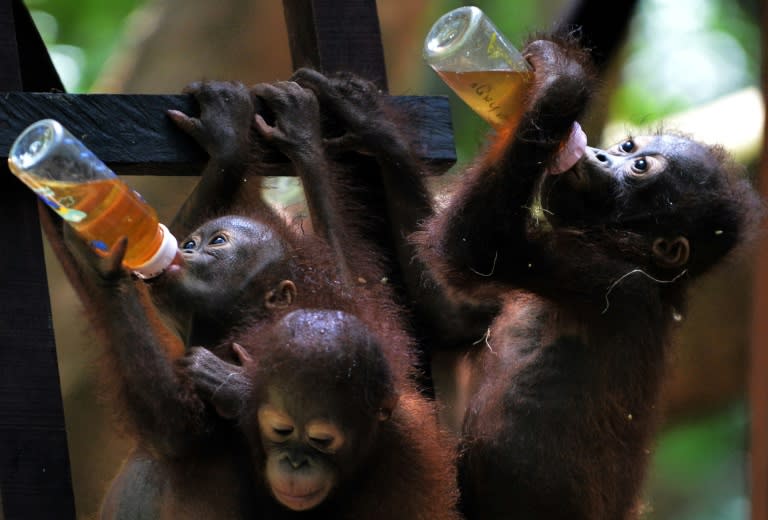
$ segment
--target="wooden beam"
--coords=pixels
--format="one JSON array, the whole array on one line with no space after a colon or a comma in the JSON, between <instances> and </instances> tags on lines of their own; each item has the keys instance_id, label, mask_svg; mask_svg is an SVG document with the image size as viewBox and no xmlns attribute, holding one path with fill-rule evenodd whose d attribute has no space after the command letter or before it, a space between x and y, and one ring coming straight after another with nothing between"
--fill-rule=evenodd
<instances>
[{"instance_id":1,"label":"wooden beam","mask_svg":"<svg viewBox=\"0 0 768 520\"><path fill-rule=\"evenodd\" d=\"M35 196L12 177L4 161L0 168L0 235L13 237L13 251L3 255L0 288L0 494L2 498L2 517L6 520L40 518L75 519L75 512L70 473L68 449L42 243ZM27 83L50 88L61 88L44 47L34 44L37 32L21 0L0 0L0 92L25 88ZM32 76L25 76L20 69L22 65L38 71Z\"/></svg>"},{"instance_id":2,"label":"wooden beam","mask_svg":"<svg viewBox=\"0 0 768 520\"><path fill-rule=\"evenodd\" d=\"M198 108L190 95L121 95L5 92L0 94L0 158L6 158L13 141L30 124L40 119L52 118L57 120L119 174L144 175L198 175L206 158L205 153L192 139L175 127L165 113L166 109L177 109L189 114L198 114ZM456 161L448 99L441 96L398 96L393 98L396 105L406 111L420 157L431 166L430 173L441 173Z\"/></svg>"}]
</instances>

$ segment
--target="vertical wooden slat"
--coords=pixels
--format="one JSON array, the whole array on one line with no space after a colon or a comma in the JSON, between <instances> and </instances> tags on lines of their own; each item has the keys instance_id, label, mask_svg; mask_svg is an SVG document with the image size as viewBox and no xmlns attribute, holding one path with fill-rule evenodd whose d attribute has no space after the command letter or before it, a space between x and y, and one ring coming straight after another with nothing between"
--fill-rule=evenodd
<instances>
[{"instance_id":1,"label":"vertical wooden slat","mask_svg":"<svg viewBox=\"0 0 768 520\"><path fill-rule=\"evenodd\" d=\"M768 238L762 237L756 259L753 286L753 304L750 373L750 404L751 414L750 457L751 479L751 520L768 520L768 377L765 372L768 367L768 292ZM762 196L768 200L768 132L764 132L763 145L758 182L758 187ZM765 2L761 2L761 24L762 50L768 49L768 9ZM768 106L768 56L763 52L762 61L761 86L764 105Z\"/></svg>"},{"instance_id":2,"label":"vertical wooden slat","mask_svg":"<svg viewBox=\"0 0 768 520\"><path fill-rule=\"evenodd\" d=\"M387 82L377 9L375 0L283 0L283 4L293 68L310 67L328 74L341 71L354 73L377 84L382 90L386 90ZM386 215L385 191L380 176L368 173L377 167L361 157L355 164L350 159L345 166L345 173L356 186L356 203L365 208L368 214L380 216ZM366 223L366 237L371 245L375 245L383 265L389 266L385 274L397 295L403 296L402 276L394 254L395 249L388 222L383 218L376 223Z\"/></svg>"},{"instance_id":3,"label":"vertical wooden slat","mask_svg":"<svg viewBox=\"0 0 768 520\"><path fill-rule=\"evenodd\" d=\"M65 520L75 517L68 452L48 291L36 199L31 192L13 177L4 162L0 167L0 236L6 237L8 246L0 257L0 490L5 520L52 518ZM21 90L24 86L20 55L26 53L25 66L43 69L51 62L47 55L34 57L31 49L22 49L17 33L36 31L23 4L18 0L0 0L0 91ZM35 76L59 79L54 71L39 70ZM48 88L61 88L53 80Z\"/></svg>"},{"instance_id":4,"label":"vertical wooden slat","mask_svg":"<svg viewBox=\"0 0 768 520\"><path fill-rule=\"evenodd\" d=\"M0 90L22 90L22 86L19 59L14 18L14 9L11 0L0 0L0 65Z\"/></svg>"},{"instance_id":5,"label":"vertical wooden slat","mask_svg":"<svg viewBox=\"0 0 768 520\"><path fill-rule=\"evenodd\" d=\"M329 73L344 70L353 72L376 83L383 91L388 90L385 63L379 23L375 0L284 0L284 13L289 35L289 41L294 69L307 66Z\"/></svg>"},{"instance_id":6,"label":"vertical wooden slat","mask_svg":"<svg viewBox=\"0 0 768 520\"><path fill-rule=\"evenodd\" d=\"M13 0L19 65L22 82L22 90L29 92L37 92L64 91L64 87L49 55L41 36L35 27L29 11L23 4L21 0Z\"/></svg>"}]
</instances>

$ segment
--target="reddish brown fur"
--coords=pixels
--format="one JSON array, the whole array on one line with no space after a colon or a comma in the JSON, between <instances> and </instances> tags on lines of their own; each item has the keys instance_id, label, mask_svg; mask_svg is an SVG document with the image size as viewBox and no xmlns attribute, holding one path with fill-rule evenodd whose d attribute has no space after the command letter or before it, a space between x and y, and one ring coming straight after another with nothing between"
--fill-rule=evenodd
<instances>
[{"instance_id":1,"label":"reddish brown fur","mask_svg":"<svg viewBox=\"0 0 768 520\"><path fill-rule=\"evenodd\" d=\"M415 382L413 342L406 332L400 309L393 303L391 286L382 279L382 269L373 245L366 244L362 237L367 227L361 222L355 224L350 216L347 225L339 229L331 229L333 236L329 243L340 243L345 257L346 274L339 261L339 252L330 247L313 243L313 239L299 236L292 240L294 253L287 260L296 266L294 278L299 288L297 304L290 308L341 310L360 319L380 342L399 400L391 419L382 423L373 451L366 459L364 472L350 482L341 482L338 495L318 512L301 513L309 519L330 514L335 518L420 518L449 519L458 518L455 506L457 495L453 457L453 444L437 427L435 410L430 402L420 395ZM263 368L263 356L270 356L270 328L289 308L279 314L271 314L267 319L254 321L232 333L230 339L246 346L253 356L256 369ZM320 170L299 164L298 168L321 192L324 184L333 184L332 193L349 193L342 176L327 168ZM345 99L336 97L336 84L332 82L312 85L326 103L332 97L337 105L347 103ZM343 197L337 197L334 211L349 217L352 209ZM263 506L275 515L288 514L272 499L265 496ZM255 439L254 423L244 422L246 438ZM263 377L257 372L248 377L256 387ZM251 440L253 454L259 454L260 441ZM322 388L310 385L305 392L322 393ZM377 114L368 124L377 125L383 116ZM260 404L252 399L245 405L252 410ZM339 114L341 129L350 125ZM338 105L328 109L332 115ZM364 393L364 388L350 390ZM351 134L358 128L346 129ZM346 403L336 403L342 409ZM349 280L348 285L338 280ZM351 198L353 207L357 198ZM256 469L260 467L257 456Z\"/></svg>"},{"instance_id":2,"label":"reddish brown fur","mask_svg":"<svg viewBox=\"0 0 768 520\"><path fill-rule=\"evenodd\" d=\"M375 363L373 354L368 354L363 362L352 365L344 380L338 380L336 365L314 366L316 362L337 355L324 350L319 359L303 354L303 346L293 344L296 338L310 337L304 341L321 343L328 332L293 328L291 338L274 335L272 324L242 333L240 339L253 358L246 366L246 375L252 389L241 411L240 424L249 440L256 470L264 467L267 447L262 444L256 416L268 388L275 382L297 397L323 401L343 416L350 410L365 410L361 415L352 415L369 423L354 425L344 423L347 436L367 430L371 423L378 423L370 437L346 439L358 445L351 460L348 454L337 462L343 476L333 494L316 509L300 513L304 519L321 518L387 520L394 518L414 519L459 520L456 505L458 495L452 445L447 435L436 429L434 408L416 390L408 374L392 373L391 354L386 352L397 347L389 336L386 341L375 340L376 335L362 330L359 334L370 335L369 339L357 337L385 354L386 374L370 381ZM293 518L292 514L262 491L260 509L271 518ZM375 409L381 396L393 391L398 399L390 417L382 422L376 416ZM257 477L261 490L269 489L261 472ZM347 349L347 345L337 344L334 349ZM284 343L286 347L272 347ZM321 338L312 340L318 333ZM316 327L326 326L321 322Z\"/></svg>"},{"instance_id":3,"label":"reddish brown fur","mask_svg":"<svg viewBox=\"0 0 768 520\"><path fill-rule=\"evenodd\" d=\"M591 150L567 172L549 176L545 172L595 88L583 53L564 40L532 42L525 50L537 70L525 113L509 135L502 135L466 172L448 206L415 236L424 260L456 298L502 302L503 308L473 353L472 391L464 422L459 468L463 510L469 520L522 518L577 520L634 518L656 421L659 389L664 374L674 313L682 311L686 286L741 243L759 204L748 182L734 173L720 151L672 134L650 136L641 145L629 140L627 149ZM674 241L687 238L680 262L653 251L657 240ZM664 158L664 167L645 177L646 163L631 162L647 158ZM541 192L541 215L531 210Z\"/></svg>"},{"instance_id":4,"label":"reddish brown fur","mask_svg":"<svg viewBox=\"0 0 768 520\"><path fill-rule=\"evenodd\" d=\"M299 290L291 308L334 308L354 313L387 342L386 355L402 400L391 423L392 434L374 454L383 461L374 486L344 505L361 518L379 514L370 510L380 500L381 519L395 508L411 518L455 518L455 480L451 444L442 439L431 404L418 395L413 380L412 344L387 285L381 281L381 267L375 252L355 243L364 229L338 217L346 212L338 191L344 191L331 166L321 155L304 155L309 148L291 140L302 132L305 124L318 122L307 112L305 120L278 113L279 118L297 125L286 130L283 152L289 155L312 192L308 194L313 212L313 226L321 236L306 236L287 226L259 199L251 218L266 224L278 237L286 252L282 258L265 266L260 275L248 280L248 289L229 298L227 311L212 317L194 307L206 301L175 298L172 285L158 281L151 286L154 300L179 329L176 336L157 316L158 309L148 303L146 287L119 267L122 251L118 248L105 258L98 259L76 240L69 242L80 258L71 278L89 306L94 326L104 334L107 359L112 371L108 384L119 394L116 404L138 447L122 469L105 499L103 515L116 518L203 518L207 520L259 517L261 507L273 507L246 455L249 449L236 425L217 416L214 409L196 392L188 375L170 361L187 337L214 345L230 334L253 333L283 315L288 309L266 309L263 294L279 280L292 279ZM206 84L193 87L203 108L199 122L175 113L174 120L199 140L212 156L200 184L174 223L175 230L189 230L207 214L222 214L215 206L241 207L248 195L239 192L246 169L247 135L253 113L243 98L242 85ZM318 135L312 135L314 148L320 143ZM67 252L61 260L74 265ZM237 146L229 146L233 134ZM215 293L215 282L208 287Z\"/></svg>"},{"instance_id":5,"label":"reddish brown fur","mask_svg":"<svg viewBox=\"0 0 768 520\"><path fill-rule=\"evenodd\" d=\"M148 303L146 285L129 277L119 266L122 251L114 250L108 258L97 259L85 244L72 237L69 250L59 246L58 251L73 284L89 310L93 325L104 336L109 374L104 381L118 396L114 401L121 423L136 440L137 448L121 470L104 502L104 518L186 518L217 519L252 518L259 514L259 490L242 435L233 423L219 418L194 389L189 378L170 362L184 343L187 315L178 305L197 302L170 299L162 282L150 286L163 314L179 327L177 335L158 319L158 309ZM397 492L396 503L421 507L424 496L436 498L423 507L451 510L455 484L451 465L445 463L453 450L441 442L430 406L412 388L410 342L403 330L387 286L381 283L377 257L354 241L355 231L336 225L328 230L351 252L359 248L366 253L356 254L350 273L360 287L340 284L340 269L348 259L332 246L328 236L304 236L301 230L290 228L256 194L248 213L276 232L286 247L286 256L252 280L248 290L229 299L230 308L215 319L194 313L191 331L193 342L204 338L216 344L243 324L266 323L282 314L265 312L263 294L275 280L292 279L299 288L294 306L325 307L354 310L389 342L388 357L403 395L403 409L420 408L416 418L398 410L397 417L419 429L412 452L421 463L411 460L428 488L420 488L420 496L409 501L409 490L396 487L401 481L393 477L391 484ZM179 239L208 215L221 215L226 208L237 209L246 206L250 194L241 192L247 167L248 135L254 111L240 85L211 83L193 87L203 110L198 123L175 113L174 120L192 134L212 155L200 184L172 226ZM337 200L332 191L341 189L326 162L309 163L319 177L308 182L325 187L331 190L329 201ZM326 209L332 213L313 215L313 227L320 229L336 221L333 212L343 212L340 201ZM47 227L54 245L63 243L59 221ZM307 198L324 201L323 192L308 190ZM436 459L443 462L439 471L429 467ZM252 178L247 186L260 186ZM255 168L268 171L263 162ZM445 502L436 501L446 491Z\"/></svg>"}]
</instances>

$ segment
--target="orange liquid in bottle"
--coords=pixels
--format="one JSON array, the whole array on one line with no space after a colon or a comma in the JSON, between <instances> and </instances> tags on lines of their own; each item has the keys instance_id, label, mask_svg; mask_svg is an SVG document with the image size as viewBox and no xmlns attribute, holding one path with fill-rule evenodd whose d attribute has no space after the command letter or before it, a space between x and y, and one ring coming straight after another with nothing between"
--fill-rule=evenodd
<instances>
[{"instance_id":1,"label":"orange liquid in bottle","mask_svg":"<svg viewBox=\"0 0 768 520\"><path fill-rule=\"evenodd\" d=\"M469 105L474 111L494 127L500 127L509 121L518 119L521 114L525 91L533 73L528 71L490 70L488 71L456 72L448 71L437 71L445 83L449 85L463 101Z\"/></svg>"},{"instance_id":2,"label":"orange liquid in bottle","mask_svg":"<svg viewBox=\"0 0 768 520\"><path fill-rule=\"evenodd\" d=\"M54 191L52 197L68 210L77 210L87 214L82 220L69 222L79 234L98 250L109 251L121 237L128 237L128 247L123 264L130 269L135 268L145 263L156 253L162 242L162 232L158 226L158 220L155 210L140 199L132 189L117 179L101 180L82 183L76 183L57 181L42 181L38 178L34 183Z\"/></svg>"}]
</instances>

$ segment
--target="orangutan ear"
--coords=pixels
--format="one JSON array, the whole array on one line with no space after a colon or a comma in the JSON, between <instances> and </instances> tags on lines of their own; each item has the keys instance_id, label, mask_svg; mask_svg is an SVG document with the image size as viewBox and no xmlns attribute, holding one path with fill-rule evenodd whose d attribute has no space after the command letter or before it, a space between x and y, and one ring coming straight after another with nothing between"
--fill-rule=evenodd
<instances>
[{"instance_id":1,"label":"orangutan ear","mask_svg":"<svg viewBox=\"0 0 768 520\"><path fill-rule=\"evenodd\" d=\"M254 361L251 355L244 347L237 343L231 343L232 350L233 350L237 356L242 366L246 366Z\"/></svg>"},{"instance_id":2,"label":"orangutan ear","mask_svg":"<svg viewBox=\"0 0 768 520\"><path fill-rule=\"evenodd\" d=\"M272 310L286 308L292 305L296 297L297 289L294 283L290 280L283 280L278 283L276 287L265 295L265 308Z\"/></svg>"},{"instance_id":3,"label":"orangutan ear","mask_svg":"<svg viewBox=\"0 0 768 520\"><path fill-rule=\"evenodd\" d=\"M658 238L653 242L652 251L656 262L660 267L669 268L676 268L684 266L689 261L690 251L690 247L688 239L682 236L671 239L663 238Z\"/></svg>"}]
</instances>

